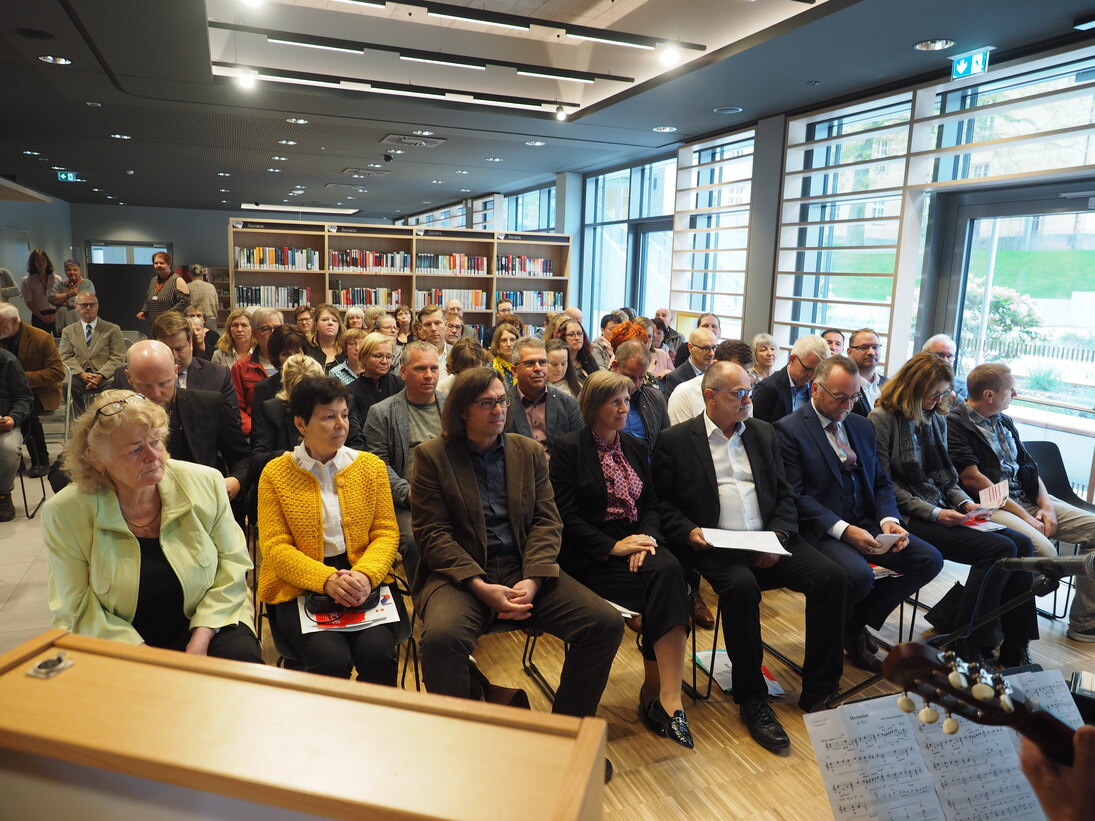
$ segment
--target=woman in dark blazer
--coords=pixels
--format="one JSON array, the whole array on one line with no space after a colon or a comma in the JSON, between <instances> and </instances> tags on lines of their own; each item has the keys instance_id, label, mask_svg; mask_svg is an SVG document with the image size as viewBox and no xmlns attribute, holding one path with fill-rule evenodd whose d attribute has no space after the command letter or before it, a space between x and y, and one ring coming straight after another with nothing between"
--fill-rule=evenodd
<instances>
[{"instance_id":1,"label":"woman in dark blazer","mask_svg":"<svg viewBox=\"0 0 1095 821\"><path fill-rule=\"evenodd\" d=\"M693 742L680 697L690 605L684 571L670 551L663 547L654 487L649 470L647 446L642 441L621 431L627 422L632 381L611 371L598 371L588 376L579 401L585 427L555 440L550 463L550 474L564 530L559 564L568 573L606 600L643 614L640 648L644 657L645 679L640 694L640 713L652 731L691 749Z\"/></svg>"}]
</instances>

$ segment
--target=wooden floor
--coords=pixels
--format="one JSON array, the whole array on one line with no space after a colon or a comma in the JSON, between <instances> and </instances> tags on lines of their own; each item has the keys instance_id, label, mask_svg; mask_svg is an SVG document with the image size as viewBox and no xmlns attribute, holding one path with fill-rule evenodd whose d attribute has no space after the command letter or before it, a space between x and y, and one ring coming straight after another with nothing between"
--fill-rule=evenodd
<instances>
[{"instance_id":1,"label":"wooden floor","mask_svg":"<svg viewBox=\"0 0 1095 821\"><path fill-rule=\"evenodd\" d=\"M608 722L608 753L616 773L605 793L604 818L637 821L672 819L735 819L807 821L832 817L797 701L800 684L795 672L772 656L765 663L788 694L773 706L792 742L789 752L772 754L751 741L731 697L715 688L710 701L694 703L685 698L685 707L696 744L694 751L685 749L648 731L638 718L637 707L643 662L635 644L635 634L626 630L598 715ZM525 689L535 710L550 710L549 703L520 667L525 634L517 631L484 637L474 653L479 666L495 684ZM803 601L800 595L780 590L765 592L762 607L765 641L792 659L803 658ZM1032 645L1033 660L1048 668L1095 670L1095 644L1084 644L1065 639L1065 623L1040 618L1041 639ZM535 660L550 682L557 682L562 658L562 643L547 635L538 644ZM942 575L923 591L923 600L936 602L964 570L948 563ZM868 674L847 664L842 690L868 678ZM896 612L879 635L888 642L896 641L898 620ZM277 659L267 632L263 646L269 663ZM712 630L700 630L697 639L710 649ZM869 690L864 696L895 692L887 684ZM714 614L716 600L705 583L704 596ZM931 628L918 614L916 632ZM408 675L407 686L413 688L413 676ZM1040 603L1047 608L1052 604L1048 598Z\"/></svg>"}]
</instances>

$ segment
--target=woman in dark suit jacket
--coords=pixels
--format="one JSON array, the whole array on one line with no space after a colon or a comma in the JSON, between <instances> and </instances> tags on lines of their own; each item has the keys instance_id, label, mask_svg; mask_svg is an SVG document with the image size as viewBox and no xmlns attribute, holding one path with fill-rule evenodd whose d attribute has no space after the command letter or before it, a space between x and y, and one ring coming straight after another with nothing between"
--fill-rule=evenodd
<instances>
[{"instance_id":1,"label":"woman in dark suit jacket","mask_svg":"<svg viewBox=\"0 0 1095 821\"><path fill-rule=\"evenodd\" d=\"M323 376L323 368L314 357L298 352L285 359L281 369L281 387L275 397L263 401L262 406L253 408L253 424L251 436L252 456L249 468L249 485L257 495L258 480L266 463L288 451L292 451L300 441L300 435L289 412L289 400L293 389L305 376Z\"/></svg>"},{"instance_id":2,"label":"woman in dark suit jacket","mask_svg":"<svg viewBox=\"0 0 1095 821\"><path fill-rule=\"evenodd\" d=\"M644 442L621 431L627 422L632 381L611 371L598 371L588 376L579 401L585 427L555 440L549 470L564 530L559 564L568 573L608 601L643 613L640 649L644 657L645 679L640 694L640 713L652 731L691 749L693 742L680 698L690 603L684 571L669 549L661 547L660 519L648 463L648 450Z\"/></svg>"}]
</instances>

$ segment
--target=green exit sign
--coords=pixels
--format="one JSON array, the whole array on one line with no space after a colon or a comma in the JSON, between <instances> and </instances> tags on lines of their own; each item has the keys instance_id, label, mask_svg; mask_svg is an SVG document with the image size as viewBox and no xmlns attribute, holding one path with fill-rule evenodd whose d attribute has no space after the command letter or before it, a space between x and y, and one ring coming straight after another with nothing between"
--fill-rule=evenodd
<instances>
[{"instance_id":1,"label":"green exit sign","mask_svg":"<svg viewBox=\"0 0 1095 821\"><path fill-rule=\"evenodd\" d=\"M78 177L77 172L73 171L58 171L57 174L58 181L69 182L78 182Z\"/></svg>"}]
</instances>

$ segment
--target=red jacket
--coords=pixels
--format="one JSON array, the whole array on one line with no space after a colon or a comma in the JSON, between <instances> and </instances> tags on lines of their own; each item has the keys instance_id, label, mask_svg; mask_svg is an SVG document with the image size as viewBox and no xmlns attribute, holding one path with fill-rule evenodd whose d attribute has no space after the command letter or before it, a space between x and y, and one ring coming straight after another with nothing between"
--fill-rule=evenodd
<instances>
[{"instance_id":1,"label":"red jacket","mask_svg":"<svg viewBox=\"0 0 1095 821\"><path fill-rule=\"evenodd\" d=\"M252 412L252 403L255 386L268 376L259 359L259 352L256 348L250 358L237 360L231 368L231 377L239 402L241 423L244 434L250 436L252 424L251 416Z\"/></svg>"}]
</instances>

